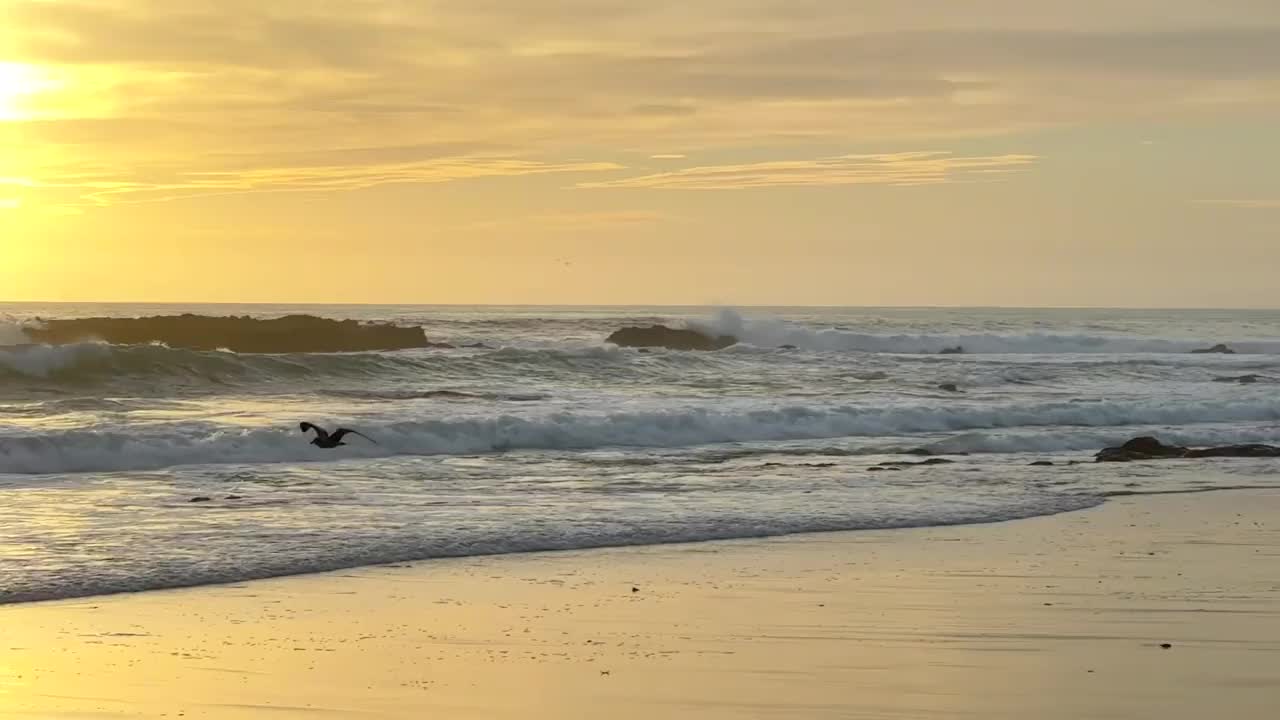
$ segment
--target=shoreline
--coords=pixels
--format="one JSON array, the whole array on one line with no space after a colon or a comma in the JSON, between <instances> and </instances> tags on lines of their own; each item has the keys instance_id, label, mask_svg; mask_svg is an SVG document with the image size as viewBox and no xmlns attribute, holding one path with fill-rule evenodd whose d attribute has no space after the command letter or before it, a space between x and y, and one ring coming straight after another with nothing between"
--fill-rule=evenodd
<instances>
[{"instance_id":1,"label":"shoreline","mask_svg":"<svg viewBox=\"0 0 1280 720\"><path fill-rule=\"evenodd\" d=\"M954 528L994 526L1091 511L1114 501L1150 497L1262 491L1280 491L1276 485L1243 485L1179 489L1165 491L1125 490L1110 491L1099 494L1093 504L1042 514L932 525L909 525L886 527L800 531L773 535L758 535L651 543L615 544L568 548L558 548L452 555L396 560L360 565L347 565L331 568L240 578L229 580L133 589L126 589L80 595L11 600L0 600L0 610L8 607L80 601L160 592L187 591L333 574L383 568L400 568L404 566L476 559L550 555L651 548L662 548L738 542L764 542L800 537L871 533L892 533Z\"/></svg>"},{"instance_id":2,"label":"shoreline","mask_svg":"<svg viewBox=\"0 0 1280 720\"><path fill-rule=\"evenodd\" d=\"M822 533L693 543L442 559L227 584L0 606L0 717L261 717L419 717L438 714L464 718L652 717L745 718L767 717L1200 718L1213 711L1244 719L1271 717L1280 684L1280 580L1258 570L1280 562L1280 489L1114 498L1088 510L980 525Z\"/></svg>"},{"instance_id":3,"label":"shoreline","mask_svg":"<svg viewBox=\"0 0 1280 720\"><path fill-rule=\"evenodd\" d=\"M278 574L239 578L231 580L100 592L82 595L0 601L0 611L7 607L81 601L142 594L199 590L265 582L386 568L400 568L434 563L502 558L616 551L670 548L713 544L754 543L805 537L870 533L891 533L953 528L994 526L1089 511L1105 505L1115 499L1156 495L1169 495L1280 489L1272 486L1238 486L1150 492L1137 491L1130 493L1122 491L1096 496L1091 504L1045 513L984 520L970 520L941 524L821 530L807 530L777 534L752 535L650 543L618 544L451 555L407 559Z\"/></svg>"}]
</instances>

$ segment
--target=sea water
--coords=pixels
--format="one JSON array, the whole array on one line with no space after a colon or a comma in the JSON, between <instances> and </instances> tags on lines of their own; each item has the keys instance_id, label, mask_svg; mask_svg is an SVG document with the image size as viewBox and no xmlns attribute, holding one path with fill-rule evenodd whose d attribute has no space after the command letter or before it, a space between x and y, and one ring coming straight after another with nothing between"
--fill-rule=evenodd
<instances>
[{"instance_id":1,"label":"sea water","mask_svg":"<svg viewBox=\"0 0 1280 720\"><path fill-rule=\"evenodd\" d=\"M1280 311L505 307L0 305L0 603L222 582L436 557L769 536L803 532L993 522L1087 508L1118 494L1195 491L1242 486L1280 487L1275 460L1225 460L1093 465L1092 452L1141 434L1187 445L1280 441ZM53 346L31 344L21 329L39 319L185 313L271 318L293 313L421 326L432 341L479 347L322 354L247 354L92 341ZM657 323L736 335L742 343L719 352L622 349L604 342L619 327ZM302 420L357 429L374 439L327 450L311 445L297 426ZM956 462L875 472L869 468L926 451ZM1221 342L1237 355L1191 353Z\"/></svg>"}]
</instances>

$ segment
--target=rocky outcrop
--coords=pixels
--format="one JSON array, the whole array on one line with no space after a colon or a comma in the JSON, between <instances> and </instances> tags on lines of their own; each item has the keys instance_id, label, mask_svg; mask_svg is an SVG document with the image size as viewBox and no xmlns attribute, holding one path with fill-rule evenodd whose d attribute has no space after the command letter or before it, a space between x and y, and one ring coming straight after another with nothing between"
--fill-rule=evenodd
<instances>
[{"instance_id":1,"label":"rocky outcrop","mask_svg":"<svg viewBox=\"0 0 1280 720\"><path fill-rule=\"evenodd\" d=\"M891 461L878 463L868 469L872 471L888 469L894 469L917 466L926 466L954 464L955 461L943 458L931 458L918 462L908 461Z\"/></svg>"},{"instance_id":2,"label":"rocky outcrop","mask_svg":"<svg viewBox=\"0 0 1280 720\"><path fill-rule=\"evenodd\" d=\"M1213 382L1226 383L1251 384L1260 382L1262 377L1255 374L1250 374L1239 376L1228 376L1214 377Z\"/></svg>"},{"instance_id":3,"label":"rocky outcrop","mask_svg":"<svg viewBox=\"0 0 1280 720\"><path fill-rule=\"evenodd\" d=\"M1132 439L1120 446L1102 449L1095 457L1097 462L1126 462L1138 460L1209 458L1223 457L1280 457L1280 447L1261 444L1245 444L1194 449L1178 446L1164 444L1154 437L1145 436Z\"/></svg>"},{"instance_id":4,"label":"rocky outcrop","mask_svg":"<svg viewBox=\"0 0 1280 720\"><path fill-rule=\"evenodd\" d=\"M953 347L946 347L941 350L937 353L943 355L954 354L964 354L965 352L963 346L958 345Z\"/></svg>"},{"instance_id":5,"label":"rocky outcrop","mask_svg":"<svg viewBox=\"0 0 1280 720\"><path fill-rule=\"evenodd\" d=\"M622 347L645 348L658 347L675 350L686 350L709 351L724 349L737 343L737 338L729 335L712 336L696 330L672 328L660 325L646 327L626 327L612 333L605 341Z\"/></svg>"},{"instance_id":6,"label":"rocky outcrop","mask_svg":"<svg viewBox=\"0 0 1280 720\"><path fill-rule=\"evenodd\" d=\"M1193 354L1236 354L1236 351L1224 344L1219 343L1209 348L1195 349L1190 352Z\"/></svg>"},{"instance_id":7,"label":"rocky outcrop","mask_svg":"<svg viewBox=\"0 0 1280 720\"><path fill-rule=\"evenodd\" d=\"M227 350L246 353L317 353L391 350L448 346L430 344L421 328L361 323L354 320L337 320L305 315L294 315L272 319L263 319L244 316L209 316L185 314L136 318L112 318L52 319L23 330L33 343L60 344L88 341L99 341L124 345L163 343L171 347L196 350Z\"/></svg>"}]
</instances>

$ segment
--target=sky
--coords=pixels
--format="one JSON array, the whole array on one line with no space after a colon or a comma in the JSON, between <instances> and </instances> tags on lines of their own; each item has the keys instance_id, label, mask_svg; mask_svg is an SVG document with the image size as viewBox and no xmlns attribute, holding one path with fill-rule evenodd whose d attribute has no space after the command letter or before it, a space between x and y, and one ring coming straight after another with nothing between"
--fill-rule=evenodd
<instances>
[{"instance_id":1,"label":"sky","mask_svg":"<svg viewBox=\"0 0 1280 720\"><path fill-rule=\"evenodd\" d=\"M76 301L1244 307L1280 307L1280 2L1265 0L414 0L0 0L0 300Z\"/></svg>"}]
</instances>

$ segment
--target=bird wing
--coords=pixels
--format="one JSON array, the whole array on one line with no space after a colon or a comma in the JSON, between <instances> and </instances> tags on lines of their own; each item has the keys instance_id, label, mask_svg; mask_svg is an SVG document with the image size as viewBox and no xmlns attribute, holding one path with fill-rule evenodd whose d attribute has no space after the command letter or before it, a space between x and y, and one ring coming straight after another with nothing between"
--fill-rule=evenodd
<instances>
[{"instance_id":1,"label":"bird wing","mask_svg":"<svg viewBox=\"0 0 1280 720\"><path fill-rule=\"evenodd\" d=\"M300 422L300 431L303 433L314 430L320 438L327 435L326 431L319 427L309 422Z\"/></svg>"},{"instance_id":2,"label":"bird wing","mask_svg":"<svg viewBox=\"0 0 1280 720\"><path fill-rule=\"evenodd\" d=\"M357 431L345 428L339 428L332 434L331 439L335 441L341 441L343 437L349 434L361 437L375 444L379 444L377 442L365 435Z\"/></svg>"}]
</instances>

